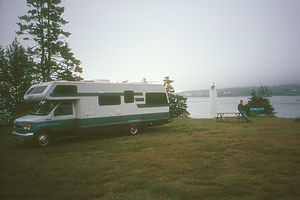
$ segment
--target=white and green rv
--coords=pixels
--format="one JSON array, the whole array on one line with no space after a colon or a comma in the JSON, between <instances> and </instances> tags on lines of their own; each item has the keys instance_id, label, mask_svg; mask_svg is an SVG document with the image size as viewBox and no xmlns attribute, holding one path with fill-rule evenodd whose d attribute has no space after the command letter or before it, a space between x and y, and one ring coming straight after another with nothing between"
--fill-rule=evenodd
<instances>
[{"instance_id":1,"label":"white and green rv","mask_svg":"<svg viewBox=\"0 0 300 200\"><path fill-rule=\"evenodd\" d=\"M83 81L78 82L74 81L53 81L32 85L23 98L27 101L36 102L38 108L33 114L22 117L15 120L13 133L14 137L23 141L31 140L35 141L42 146L47 146L52 138L66 133L79 132L87 132L88 128L98 128L102 127L111 128L121 125L129 129L129 132L134 135L143 127L163 124L169 122L169 100L164 85L160 84L132 83L111 83L107 81L96 82L92 81L87 82Z\"/></svg>"}]
</instances>

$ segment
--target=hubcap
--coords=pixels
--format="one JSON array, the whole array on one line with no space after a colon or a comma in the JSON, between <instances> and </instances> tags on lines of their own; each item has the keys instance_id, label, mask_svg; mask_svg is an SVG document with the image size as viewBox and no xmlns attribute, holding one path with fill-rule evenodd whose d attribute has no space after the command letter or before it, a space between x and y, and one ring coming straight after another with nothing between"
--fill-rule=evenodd
<instances>
[{"instance_id":1,"label":"hubcap","mask_svg":"<svg viewBox=\"0 0 300 200\"><path fill-rule=\"evenodd\" d=\"M133 135L137 134L138 129L136 128L138 127L130 127L130 133Z\"/></svg>"},{"instance_id":2,"label":"hubcap","mask_svg":"<svg viewBox=\"0 0 300 200\"><path fill-rule=\"evenodd\" d=\"M38 141L41 146L46 146L48 144L49 140L48 139L48 135L46 134L41 134L40 136L39 134Z\"/></svg>"}]
</instances>

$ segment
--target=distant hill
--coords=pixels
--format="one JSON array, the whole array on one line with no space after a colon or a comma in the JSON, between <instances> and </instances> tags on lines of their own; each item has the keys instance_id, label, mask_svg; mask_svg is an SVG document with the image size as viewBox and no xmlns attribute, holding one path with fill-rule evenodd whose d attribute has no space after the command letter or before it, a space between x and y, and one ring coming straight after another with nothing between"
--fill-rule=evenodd
<instances>
[{"instance_id":1,"label":"distant hill","mask_svg":"<svg viewBox=\"0 0 300 200\"><path fill-rule=\"evenodd\" d=\"M300 84L295 84L291 85L287 85L269 86L265 86L270 89L272 93L272 96L282 96L299 95L300 97ZM229 96L227 97L236 96L250 96L251 91L254 89L258 89L260 87L256 87L252 86L254 87L243 87L229 88L225 88L217 89L217 95L220 97L224 97ZM189 90L178 93L177 94L187 97L208 97L209 95L209 91L208 89L206 90Z\"/></svg>"}]
</instances>

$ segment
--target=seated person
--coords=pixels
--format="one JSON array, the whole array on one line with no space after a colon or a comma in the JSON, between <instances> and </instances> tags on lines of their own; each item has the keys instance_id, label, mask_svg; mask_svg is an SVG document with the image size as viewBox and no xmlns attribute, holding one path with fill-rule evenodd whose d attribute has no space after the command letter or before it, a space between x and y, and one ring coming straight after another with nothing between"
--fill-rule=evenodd
<instances>
[{"instance_id":1,"label":"seated person","mask_svg":"<svg viewBox=\"0 0 300 200\"><path fill-rule=\"evenodd\" d=\"M245 112L245 108L243 104L243 100L240 100L240 104L238 105L238 109L242 116L245 118L246 122L251 122L251 121L248 117Z\"/></svg>"}]
</instances>

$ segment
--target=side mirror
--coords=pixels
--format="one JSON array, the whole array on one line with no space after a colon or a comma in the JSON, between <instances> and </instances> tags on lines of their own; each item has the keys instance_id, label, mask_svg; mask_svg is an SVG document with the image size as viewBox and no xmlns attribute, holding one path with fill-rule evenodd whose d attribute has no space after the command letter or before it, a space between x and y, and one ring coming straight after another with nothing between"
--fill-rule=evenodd
<instances>
[{"instance_id":1,"label":"side mirror","mask_svg":"<svg viewBox=\"0 0 300 200\"><path fill-rule=\"evenodd\" d=\"M58 116L63 115L64 111L65 110L61 107L57 107L55 111L54 112L54 116Z\"/></svg>"},{"instance_id":2,"label":"side mirror","mask_svg":"<svg viewBox=\"0 0 300 200\"><path fill-rule=\"evenodd\" d=\"M46 120L51 120L53 116L53 113L51 112L47 115Z\"/></svg>"}]
</instances>

